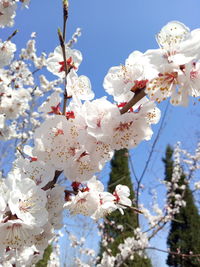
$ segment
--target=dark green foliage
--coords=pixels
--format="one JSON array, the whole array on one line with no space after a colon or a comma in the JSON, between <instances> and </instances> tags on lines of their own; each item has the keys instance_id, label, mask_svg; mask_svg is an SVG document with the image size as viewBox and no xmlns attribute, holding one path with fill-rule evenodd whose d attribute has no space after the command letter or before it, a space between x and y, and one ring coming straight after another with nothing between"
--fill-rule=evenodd
<instances>
[{"instance_id":1,"label":"dark green foliage","mask_svg":"<svg viewBox=\"0 0 200 267\"><path fill-rule=\"evenodd\" d=\"M181 177L179 182L179 186L183 185L187 186L183 194L183 198L186 202L186 206L180 208L180 213L176 214L173 221L171 223L170 229L167 241L167 244L171 252L177 252L179 249L181 254L190 254L190 250L195 254L200 254L200 218L197 207L195 206L195 202L191 191L187 182L186 176L183 172L182 168L180 166ZM187 257L175 256L171 254L168 254L167 263L169 266L178 267L200 267L200 259L193 257ZM173 154L173 150L169 145L166 150L166 157L162 160L165 164L165 178L167 181L171 181L173 168L173 160L172 158ZM174 203L173 198L168 200L168 201L173 207ZM175 192L180 194L180 188Z\"/></svg>"},{"instance_id":2,"label":"dark green foliage","mask_svg":"<svg viewBox=\"0 0 200 267\"><path fill-rule=\"evenodd\" d=\"M108 244L107 248L111 249L113 255L115 256L118 252L118 245L124 241L128 237L133 237L134 233L134 229L138 227L138 220L137 216L138 216L135 212L130 209L125 209L124 211L125 215L121 215L119 211L112 212L109 216L107 216L108 223L105 222L104 234L107 236ZM133 187L129 170L128 157L128 149L122 149L115 152L114 156L111 162L111 169L110 178L108 184L108 191L113 193L117 184L120 184L128 186L130 190L130 199L134 199L134 194ZM145 259L135 254L134 260L126 260L122 266L139 267L152 267L151 263L149 259ZM100 252L100 257L106 249L101 245ZM123 225L123 231L117 229L117 225ZM115 240L111 243L110 240ZM114 222L114 224L111 223Z\"/></svg>"},{"instance_id":3,"label":"dark green foliage","mask_svg":"<svg viewBox=\"0 0 200 267\"><path fill-rule=\"evenodd\" d=\"M50 256L53 250L52 245L49 245L45 250L43 255L43 259L42 259L36 263L36 267L46 267L50 258Z\"/></svg>"}]
</instances>

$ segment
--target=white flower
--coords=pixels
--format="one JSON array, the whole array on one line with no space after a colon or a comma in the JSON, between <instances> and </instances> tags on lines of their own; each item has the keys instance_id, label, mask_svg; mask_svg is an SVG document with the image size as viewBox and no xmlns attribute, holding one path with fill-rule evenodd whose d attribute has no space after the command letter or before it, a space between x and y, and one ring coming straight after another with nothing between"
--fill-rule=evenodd
<instances>
[{"instance_id":1,"label":"white flower","mask_svg":"<svg viewBox=\"0 0 200 267\"><path fill-rule=\"evenodd\" d=\"M13 78L12 82L14 83L15 88L24 87L24 85L31 86L35 86L34 81L33 75L32 75L31 71L30 71L28 66L24 61L20 60L16 60L12 62L10 66L11 72L13 76L12 78Z\"/></svg>"},{"instance_id":2,"label":"white flower","mask_svg":"<svg viewBox=\"0 0 200 267\"><path fill-rule=\"evenodd\" d=\"M6 26L12 27L14 23L14 18L16 14L15 11L17 6L15 2L16 1L8 0L4 0L0 2L0 27L3 28Z\"/></svg>"},{"instance_id":3,"label":"white flower","mask_svg":"<svg viewBox=\"0 0 200 267\"><path fill-rule=\"evenodd\" d=\"M54 74L60 77L64 77L65 73L64 66L63 54L62 51L61 46L59 46L55 48L54 53L51 53L48 58L47 61L47 69ZM79 50L73 50L66 46L65 48L66 54L66 62L68 69L73 69L77 70L82 60L82 56Z\"/></svg>"},{"instance_id":4,"label":"white flower","mask_svg":"<svg viewBox=\"0 0 200 267\"><path fill-rule=\"evenodd\" d=\"M9 65L14 56L14 52L16 51L16 45L11 42L12 41L5 41L7 42L0 43L0 66L1 68L7 65Z\"/></svg>"},{"instance_id":5,"label":"white flower","mask_svg":"<svg viewBox=\"0 0 200 267\"><path fill-rule=\"evenodd\" d=\"M151 100L156 101L159 103L164 100L171 96L172 97L171 102L174 101L177 103L176 101L178 100L174 99L173 99L176 92L176 90L178 83L178 77L179 73L181 76L182 72L179 69L172 66L167 66L166 69L155 78L150 81L147 84L147 86L145 92L147 93Z\"/></svg>"},{"instance_id":6,"label":"white flower","mask_svg":"<svg viewBox=\"0 0 200 267\"><path fill-rule=\"evenodd\" d=\"M53 93L48 97L46 101L42 103L43 104L39 107L38 111L43 112L49 114L61 114L60 107L61 99L60 94L59 92L55 92Z\"/></svg>"},{"instance_id":7,"label":"white flower","mask_svg":"<svg viewBox=\"0 0 200 267\"><path fill-rule=\"evenodd\" d=\"M71 214L81 214L89 216L94 219L97 220L105 216L118 208L117 207L114 203L115 202L115 198L111 193L105 192L104 191L104 187L102 183L96 179L95 175L87 182L87 186L82 188L78 188L78 192L75 196L71 196L70 200L66 202L65 207L70 210Z\"/></svg>"},{"instance_id":8,"label":"white flower","mask_svg":"<svg viewBox=\"0 0 200 267\"><path fill-rule=\"evenodd\" d=\"M199 67L196 63L200 56L200 29L197 29L190 32L188 28L183 24L177 21L172 21L162 28L160 32L157 36L157 40L162 49L148 50L145 54L149 59L152 64L154 64L158 71L158 76L148 82L146 92L152 101L153 100L160 102L171 96L170 104L187 106L189 96L193 96L196 97L200 95L198 87L199 81Z\"/></svg>"},{"instance_id":9,"label":"white flower","mask_svg":"<svg viewBox=\"0 0 200 267\"><path fill-rule=\"evenodd\" d=\"M149 140L151 137L153 132L147 123L142 116L141 117L139 112L138 114L130 112L131 113L126 113L115 118L115 121L113 118L113 123L112 127L113 131L111 137L112 143L111 147L118 150L125 147L126 148L131 148L136 146L143 140Z\"/></svg>"},{"instance_id":10,"label":"white flower","mask_svg":"<svg viewBox=\"0 0 200 267\"><path fill-rule=\"evenodd\" d=\"M127 186L123 185L119 185L121 184L117 185L113 194L115 198L116 205L119 209L123 215L123 211L122 209L132 205L132 201L128 198L130 195L130 190Z\"/></svg>"},{"instance_id":11,"label":"white flower","mask_svg":"<svg viewBox=\"0 0 200 267\"><path fill-rule=\"evenodd\" d=\"M109 70L104 80L103 85L107 93L111 94L114 98L115 101L120 102L126 102L132 98L134 94L134 90L144 88L148 79L152 79L157 73L157 72L149 62L148 58L144 56L140 51L135 51L130 54L124 65L113 67Z\"/></svg>"},{"instance_id":12,"label":"white flower","mask_svg":"<svg viewBox=\"0 0 200 267\"><path fill-rule=\"evenodd\" d=\"M200 40L200 29L196 29L190 32L188 28L180 22L176 21L170 22L161 29L160 33L158 33L157 38L158 43L162 49L153 50L149 50L144 54L151 60L149 61L158 68L162 67L162 65L173 63L177 65L183 65L200 57L200 51L199 53L200 46L199 42Z\"/></svg>"},{"instance_id":13,"label":"white flower","mask_svg":"<svg viewBox=\"0 0 200 267\"><path fill-rule=\"evenodd\" d=\"M10 197L8 202L10 210L11 210L12 214L14 214L22 221L28 225L33 225L39 227L44 225L47 221L48 213L45 207L47 199L46 198L46 192L37 187L33 181L27 178L16 183L14 187L13 185L13 189L10 193Z\"/></svg>"},{"instance_id":14,"label":"white flower","mask_svg":"<svg viewBox=\"0 0 200 267\"><path fill-rule=\"evenodd\" d=\"M28 224L26 224L19 219L15 219L17 220L10 220L4 223L0 223L0 238L1 242L0 251L1 251L8 247L12 248L19 249L26 246L30 246L34 244L34 239L35 235L40 233L41 229L37 227L33 227L32 225Z\"/></svg>"},{"instance_id":15,"label":"white flower","mask_svg":"<svg viewBox=\"0 0 200 267\"><path fill-rule=\"evenodd\" d=\"M0 129L4 128L5 124L5 114L0 114Z\"/></svg>"},{"instance_id":16,"label":"white flower","mask_svg":"<svg viewBox=\"0 0 200 267\"><path fill-rule=\"evenodd\" d=\"M60 229L62 226L62 215L64 203L64 187L57 185L52 189L47 191L47 203L46 208L48 212L49 216L48 220L54 228L55 229Z\"/></svg>"},{"instance_id":17,"label":"white flower","mask_svg":"<svg viewBox=\"0 0 200 267\"><path fill-rule=\"evenodd\" d=\"M196 61L198 62L194 62L186 64L183 70L184 74L180 76L179 81L182 86L179 91L179 98L180 98L184 99L179 101L181 102L185 102L187 104L189 96L195 97L199 97L200 95L200 61Z\"/></svg>"},{"instance_id":18,"label":"white flower","mask_svg":"<svg viewBox=\"0 0 200 267\"><path fill-rule=\"evenodd\" d=\"M78 76L73 68L67 76L67 89L68 95L73 97L74 96L80 99L81 100L92 100L94 97L94 93L92 90L90 81L88 77L83 75L78 77Z\"/></svg>"},{"instance_id":19,"label":"white flower","mask_svg":"<svg viewBox=\"0 0 200 267\"><path fill-rule=\"evenodd\" d=\"M104 217L112 212L118 208L116 204L115 203L115 198L111 193L107 192L100 192L99 195L100 201L97 209L93 215L90 217L92 218L96 220L97 220Z\"/></svg>"},{"instance_id":20,"label":"white flower","mask_svg":"<svg viewBox=\"0 0 200 267\"><path fill-rule=\"evenodd\" d=\"M148 124L157 124L159 122L161 115L161 111L157 108L155 103L146 99L146 101L142 101L144 102L138 107L138 112L141 117L145 118Z\"/></svg>"},{"instance_id":21,"label":"white flower","mask_svg":"<svg viewBox=\"0 0 200 267\"><path fill-rule=\"evenodd\" d=\"M43 226L43 231L41 231L38 235L37 233L34 237L34 244L37 250L40 251L40 252L45 250L45 249L48 245L50 241L54 236L54 230L53 226L49 223L48 223Z\"/></svg>"},{"instance_id":22,"label":"white flower","mask_svg":"<svg viewBox=\"0 0 200 267\"><path fill-rule=\"evenodd\" d=\"M102 183L98 180L97 181L96 176L93 176L89 181L88 179L87 186L88 188L93 191L102 192L104 191L104 187Z\"/></svg>"},{"instance_id":23,"label":"white flower","mask_svg":"<svg viewBox=\"0 0 200 267\"><path fill-rule=\"evenodd\" d=\"M120 115L119 108L118 110L117 106L111 103L105 98L101 98L91 102L87 101L84 103L83 108L83 112L85 120L87 126L87 130L88 134L94 137L99 141L106 142L111 135L112 131L112 124L115 117Z\"/></svg>"},{"instance_id":24,"label":"white flower","mask_svg":"<svg viewBox=\"0 0 200 267\"><path fill-rule=\"evenodd\" d=\"M200 54L199 50L200 46L199 42L200 40L200 29L197 29L190 32L189 28L187 27L182 23L178 21L171 21L164 26L158 34L157 37L158 44L160 45L163 50L164 54L170 63L172 61L180 65L187 63L198 56L198 58Z\"/></svg>"},{"instance_id":25,"label":"white flower","mask_svg":"<svg viewBox=\"0 0 200 267\"><path fill-rule=\"evenodd\" d=\"M15 165L18 169L18 171L22 179L28 178L34 181L36 185L40 187L41 188L46 185L49 181L53 180L55 172L54 168L50 165L41 161L39 161L35 158L30 159L32 160L24 159L17 159L19 160L15 161Z\"/></svg>"},{"instance_id":26,"label":"white flower","mask_svg":"<svg viewBox=\"0 0 200 267\"><path fill-rule=\"evenodd\" d=\"M79 191L77 195L74 197L70 203L66 203L65 206L68 210L69 209L72 215L78 214L82 214L86 216L90 216L97 210L99 203L99 198L97 194L97 192L89 191L83 192Z\"/></svg>"},{"instance_id":27,"label":"white flower","mask_svg":"<svg viewBox=\"0 0 200 267\"><path fill-rule=\"evenodd\" d=\"M146 233L142 233L139 227L134 230L134 233L135 237L129 237L124 240L124 243L121 243L118 247L120 251L120 257L121 255L123 260L124 260L132 255L134 256L134 253L136 253L140 255L142 255L144 251L144 248L148 246L148 238Z\"/></svg>"},{"instance_id":28,"label":"white flower","mask_svg":"<svg viewBox=\"0 0 200 267\"><path fill-rule=\"evenodd\" d=\"M115 265L115 257L113 256L108 255L105 251L103 254L103 256L100 264L97 264L97 267L109 267L107 266L111 267L114 267Z\"/></svg>"},{"instance_id":29,"label":"white flower","mask_svg":"<svg viewBox=\"0 0 200 267\"><path fill-rule=\"evenodd\" d=\"M47 119L35 132L35 146L33 150L33 153L38 159L43 161L54 166L56 170L63 170L67 160L71 155L69 150L73 145L71 144L71 140L67 134L69 130L68 127L70 123L65 116L60 115L56 115Z\"/></svg>"},{"instance_id":30,"label":"white flower","mask_svg":"<svg viewBox=\"0 0 200 267\"><path fill-rule=\"evenodd\" d=\"M95 173L101 170L101 166L96 158L91 158L90 154L86 151L85 151L84 147L79 150L76 151L76 156L75 154L73 158L69 158L64 167L64 173L69 180L74 181L86 181Z\"/></svg>"}]
</instances>

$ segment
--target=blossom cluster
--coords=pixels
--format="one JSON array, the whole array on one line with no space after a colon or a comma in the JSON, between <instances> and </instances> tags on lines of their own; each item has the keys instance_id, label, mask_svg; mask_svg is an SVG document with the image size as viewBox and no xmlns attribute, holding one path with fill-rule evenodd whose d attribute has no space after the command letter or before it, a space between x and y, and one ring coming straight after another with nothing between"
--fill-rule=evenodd
<instances>
[{"instance_id":1,"label":"blossom cluster","mask_svg":"<svg viewBox=\"0 0 200 267\"><path fill-rule=\"evenodd\" d=\"M114 103L103 97L95 100L91 83L88 77L83 75L78 76L78 70L83 58L81 52L71 48L80 34L80 29L76 32L69 43L57 47L48 56L44 53L40 56L36 56L35 33L20 54L19 59L14 58L16 47L10 38L0 43L0 138L5 140L22 138L12 169L6 177L1 177L0 196L0 263L3 267L6 263L17 266L31 266L41 258L44 250L52 239L54 235L54 230L62 228L62 214L65 209L69 210L72 215L79 214L90 216L96 220L103 217L117 209L123 214L123 209L132 206L129 188L123 185L117 185L114 192L110 193L104 191L104 185L93 176L99 172L112 157L115 150L126 148L130 149L135 147L144 140L150 140L153 134L152 125L158 123L160 116L160 111L155 104L171 96L171 103L175 105L186 105L190 96L198 97L200 93L199 82L200 33L199 29L190 32L186 26L179 22L173 21L164 26L157 37L161 49L149 50L143 54L138 51L133 51L126 60L124 65L112 67L104 79L103 85L107 93L113 96ZM120 253L117 257L119 262L127 257L134 250L143 250L147 245L147 236L136 229L134 238L128 238L119 247ZM6 0L0 2L0 27L13 26L16 7L18 1ZM35 86L34 73L46 67L49 71L58 78L50 82L42 73L39 78L40 86ZM115 259L104 254L101 266L114 266ZM25 137L23 134L25 125L31 129ZM63 175L65 181L61 187L58 178ZM65 85L64 92L64 102L61 95L63 83ZM31 70L28 63L31 61L36 71ZM34 106L34 101L39 99L40 107ZM28 6L29 0L20 0L24 5ZM177 183L176 169L173 178ZM70 182L70 188L66 185Z\"/></svg>"},{"instance_id":2,"label":"blossom cluster","mask_svg":"<svg viewBox=\"0 0 200 267\"><path fill-rule=\"evenodd\" d=\"M49 84L44 87L45 80L43 75L41 78L41 82L40 89L35 86L35 80L33 74L32 68L36 68L36 70L42 69L45 65L45 56L44 52L39 58L36 54L35 41L34 36L27 43L27 48L22 49L18 59L13 55L16 51L16 45L9 40L4 41L0 41L0 92L0 139L4 141L17 138L18 139L22 138L27 139L32 136L34 130L40 123L40 114L35 110L34 106L38 98L45 94L49 89L50 85ZM56 81L52 82L55 86Z\"/></svg>"},{"instance_id":3,"label":"blossom cluster","mask_svg":"<svg viewBox=\"0 0 200 267\"><path fill-rule=\"evenodd\" d=\"M171 96L170 102L174 105L181 105L185 106L188 104L189 96L196 97L200 97L200 91L199 87L200 77L199 61L200 57L200 29L191 30L183 24L177 21L173 21L165 25L157 35L157 41L160 47L159 49L155 49L147 50L143 55L140 51L136 51L130 54L124 65L111 68L105 78L104 83L104 87L108 93L112 95L116 101L126 101L130 98L132 90L133 92L138 88L146 88L145 91L149 98L159 103Z\"/></svg>"},{"instance_id":4,"label":"blossom cluster","mask_svg":"<svg viewBox=\"0 0 200 267\"><path fill-rule=\"evenodd\" d=\"M153 213L151 215L150 210L141 205L140 206L140 210L142 211L143 215L149 222L149 228L142 232L141 229L136 229L134 233L136 237L129 237L125 239L123 243L119 244L118 249L119 252L114 256L109 248L108 244L114 242L114 237L109 236L109 232L105 231L105 224L109 224L110 227L114 228L116 232L123 234L123 226L119 224L119 225L114 221L105 220L105 222L99 224L99 233L101 237L101 245L106 249L101 258L97 256L97 266L119 266L129 258L134 260L134 252L145 257L146 256L141 254L147 249L151 249L150 241L154 235L164 227L166 223L173 220L174 216L180 212L180 208L185 206L184 195L187 186L194 186L194 190L199 190L199 182L195 182L195 174L198 176L199 164L200 156L199 151L200 144L198 143L194 153L189 153L186 149L182 149L179 141L174 148L173 158L172 179L169 181L161 181L166 187L167 193L164 207L162 210L159 206L156 191L154 189L153 203L149 204L152 206ZM80 258L77 262L77 266L88 266ZM183 173L183 169L186 175L184 183L181 180ZM79 246L79 242L76 242L77 246Z\"/></svg>"},{"instance_id":5,"label":"blossom cluster","mask_svg":"<svg viewBox=\"0 0 200 267\"><path fill-rule=\"evenodd\" d=\"M3 28L7 26L10 27L14 25L14 19L16 15L17 3L17 2L21 2L24 7L28 8L30 0L3 0L1 1L0 2L0 28Z\"/></svg>"},{"instance_id":6,"label":"blossom cluster","mask_svg":"<svg viewBox=\"0 0 200 267\"><path fill-rule=\"evenodd\" d=\"M30 178L22 178L16 167L8 176L6 180L1 178L1 200L0 215L1 217L0 222L1 233L0 237L1 241L1 254L0 261L2 264L9 259L14 265L18 263L25 264L23 256L26 252L27 248L29 249L30 266L33 262L37 262L42 256L44 250L48 245L48 241L53 238L53 230L61 227L62 208L64 201L63 188L58 185L49 192L43 190Z\"/></svg>"},{"instance_id":7,"label":"blossom cluster","mask_svg":"<svg viewBox=\"0 0 200 267\"><path fill-rule=\"evenodd\" d=\"M134 237L129 237L125 239L123 243L118 246L120 252L116 254L116 256L109 255L109 253L104 252L102 258L101 263L96 266L101 267L111 266L112 267L117 266L121 266L121 265L125 260L129 258L134 259L134 255L135 253L140 255L141 256L143 255L144 249L148 247L148 238L146 233L142 233L139 227L134 230Z\"/></svg>"},{"instance_id":8,"label":"blossom cluster","mask_svg":"<svg viewBox=\"0 0 200 267\"><path fill-rule=\"evenodd\" d=\"M119 185L116 186L115 190L112 194L108 192L104 192L104 187L101 182L96 180L96 177L94 177L87 182L87 186L81 186L81 184L76 182L72 183L72 188L78 193L72 197L67 191L66 194L67 201L64 206L70 210L72 214L82 214L87 216L91 216L92 218L96 220L117 209L119 209L123 215L123 208L127 207L132 205L131 200L128 198L130 194L130 190L127 186Z\"/></svg>"}]
</instances>

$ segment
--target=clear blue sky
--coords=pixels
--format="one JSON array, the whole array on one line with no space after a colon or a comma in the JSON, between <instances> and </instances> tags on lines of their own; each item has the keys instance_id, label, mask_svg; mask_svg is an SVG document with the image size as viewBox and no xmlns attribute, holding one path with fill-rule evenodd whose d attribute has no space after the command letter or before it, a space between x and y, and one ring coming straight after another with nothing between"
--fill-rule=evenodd
<instances>
[{"instance_id":1,"label":"clear blue sky","mask_svg":"<svg viewBox=\"0 0 200 267\"><path fill-rule=\"evenodd\" d=\"M104 95L104 90L102 86L103 79L109 68L115 65L123 64L125 60L132 51L137 50L144 52L148 49L157 48L157 44L154 37L157 32L169 21L174 20L178 20L182 22L192 29L200 27L200 0L194 0L107 0L70 0L70 7L69 19L67 27L67 38L69 39L78 26L82 29L82 34L75 48L81 50L83 57L83 62L79 70L79 74L87 75L91 80L95 94L98 98ZM47 54L53 51L55 47L59 44L57 36L57 28L62 26L62 17L61 0L32 0L29 10L23 10L19 9L17 13L16 23L14 27L1 30L2 40L16 29L20 30L14 40L21 49L33 31L38 32L37 41L38 52L45 51ZM198 126L200 121L199 114L199 104L195 105L191 104L187 109L170 107L167 115L166 124L156 148L156 152L150 165L145 178L145 184L156 184L156 179L163 178L163 167L161 161L167 143L173 144L178 140L183 141L186 148L192 148L197 140ZM146 161L152 142L142 144L136 149L132 150L134 165L137 173L140 174ZM156 254L158 257L159 267L166 266L164 262L164 255ZM157 242L157 247L165 247L165 239L161 237ZM163 110L166 104L166 102L158 106ZM159 125L154 128L156 133Z\"/></svg>"}]
</instances>

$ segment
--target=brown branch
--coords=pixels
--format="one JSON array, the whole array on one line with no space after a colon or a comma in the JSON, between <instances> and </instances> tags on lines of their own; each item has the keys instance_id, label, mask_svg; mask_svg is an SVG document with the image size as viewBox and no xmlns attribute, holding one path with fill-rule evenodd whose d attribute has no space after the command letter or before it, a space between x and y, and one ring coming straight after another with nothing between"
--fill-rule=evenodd
<instances>
[{"instance_id":1,"label":"brown branch","mask_svg":"<svg viewBox=\"0 0 200 267\"><path fill-rule=\"evenodd\" d=\"M68 0L63 0L63 38L65 41L66 35L66 24L68 17L68 9L69 5Z\"/></svg>"},{"instance_id":2,"label":"brown branch","mask_svg":"<svg viewBox=\"0 0 200 267\"><path fill-rule=\"evenodd\" d=\"M149 240L153 238L159 231L163 229L168 222L169 221L164 221L163 224L153 231L153 232L148 238Z\"/></svg>"},{"instance_id":3,"label":"brown branch","mask_svg":"<svg viewBox=\"0 0 200 267\"><path fill-rule=\"evenodd\" d=\"M62 51L64 63L65 78L64 81L65 85L64 92L63 109L62 114L65 115L66 113L66 109L68 97L67 90L67 76L70 70L67 65L67 61L65 47L66 31L66 27L68 16L68 0L63 0L63 34L59 28L58 31L58 35Z\"/></svg>"},{"instance_id":4,"label":"brown branch","mask_svg":"<svg viewBox=\"0 0 200 267\"><path fill-rule=\"evenodd\" d=\"M200 254L194 254L190 253L192 254L187 254L178 252L168 251L154 247L148 247L144 249L150 249L155 250L169 254L178 256L183 257L200 257Z\"/></svg>"},{"instance_id":5,"label":"brown branch","mask_svg":"<svg viewBox=\"0 0 200 267\"><path fill-rule=\"evenodd\" d=\"M117 267L123 266L124 262L128 259L135 253L139 252L140 251L144 251L148 249L155 250L165 253L177 256L184 258L196 258L200 257L200 254L191 254L193 253L189 254L181 253L177 251L178 252L164 250L159 248L153 247L146 247L142 248L139 248L131 250L125 258L123 258L120 254L121 258L120 260L120 258L116 258L115 265Z\"/></svg>"},{"instance_id":6,"label":"brown branch","mask_svg":"<svg viewBox=\"0 0 200 267\"><path fill-rule=\"evenodd\" d=\"M6 41L10 41L18 32L18 30L15 30L7 39Z\"/></svg>"},{"instance_id":7,"label":"brown branch","mask_svg":"<svg viewBox=\"0 0 200 267\"><path fill-rule=\"evenodd\" d=\"M62 34L60 29L58 29L58 35L62 51L64 63L65 79L64 78L65 82L64 95L63 110L62 114L65 115L66 111L67 101L68 97L67 90L67 76L70 70L67 65L67 61L65 48L65 44L66 28L66 24L68 16L67 6L65 4L66 1L63 1L63 34ZM67 12L67 15L66 17L66 13Z\"/></svg>"},{"instance_id":8,"label":"brown branch","mask_svg":"<svg viewBox=\"0 0 200 267\"><path fill-rule=\"evenodd\" d=\"M16 149L21 155L25 160L25 156L21 149L18 147L16 147Z\"/></svg>"},{"instance_id":9,"label":"brown branch","mask_svg":"<svg viewBox=\"0 0 200 267\"><path fill-rule=\"evenodd\" d=\"M65 45L65 41L63 37L63 35L60 29L58 29L58 35L62 51L63 55L64 65L65 76L69 75L68 74L68 71L66 57Z\"/></svg>"},{"instance_id":10,"label":"brown branch","mask_svg":"<svg viewBox=\"0 0 200 267\"><path fill-rule=\"evenodd\" d=\"M118 181L114 182L107 186L109 188L119 184L119 182L123 181L126 177L127 176L121 176L123 177L119 176L120 178L116 180ZM117 178L118 178L118 177L117 176Z\"/></svg>"},{"instance_id":11,"label":"brown branch","mask_svg":"<svg viewBox=\"0 0 200 267\"><path fill-rule=\"evenodd\" d=\"M137 181L136 200L136 206L140 205L139 204L139 196L140 186L142 182L144 176L150 163L155 147L158 141L162 130L164 125L165 120L169 106L169 100L165 109L164 114L161 121L160 126L158 130L157 134L152 145L151 150L149 154L148 158L146 162L142 173L140 177ZM139 216L138 218L138 226L139 224Z\"/></svg>"},{"instance_id":12,"label":"brown branch","mask_svg":"<svg viewBox=\"0 0 200 267\"><path fill-rule=\"evenodd\" d=\"M77 192L70 190L65 190L65 192L70 193L76 195L77 195Z\"/></svg>"},{"instance_id":13,"label":"brown branch","mask_svg":"<svg viewBox=\"0 0 200 267\"><path fill-rule=\"evenodd\" d=\"M67 76L70 71L71 68L68 68L67 63L66 53L65 46L65 42L63 38L63 36L59 28L58 30L58 34L59 38L62 51L64 63L65 78L64 80L65 86L64 91L64 95L63 110L62 114L65 115L66 113L66 109L68 97L67 88Z\"/></svg>"},{"instance_id":14,"label":"brown branch","mask_svg":"<svg viewBox=\"0 0 200 267\"><path fill-rule=\"evenodd\" d=\"M121 206L128 208L132 210L137 213L143 214L144 213L140 210L138 208L126 205L119 202L118 204Z\"/></svg>"},{"instance_id":15,"label":"brown branch","mask_svg":"<svg viewBox=\"0 0 200 267\"><path fill-rule=\"evenodd\" d=\"M135 92L135 94L131 100L120 110L121 115L122 114L126 113L129 109L142 99L142 98L146 96L145 89L146 88L144 88L140 90Z\"/></svg>"},{"instance_id":16,"label":"brown branch","mask_svg":"<svg viewBox=\"0 0 200 267\"><path fill-rule=\"evenodd\" d=\"M43 67L42 68L38 68L33 71L30 75L32 74L33 75L42 69Z\"/></svg>"},{"instance_id":17,"label":"brown branch","mask_svg":"<svg viewBox=\"0 0 200 267\"><path fill-rule=\"evenodd\" d=\"M149 228L148 229L144 231L144 233L148 232L155 228L157 225L158 227L160 223L163 222L163 221L165 218L167 214L166 214L160 218L158 222L157 222Z\"/></svg>"},{"instance_id":18,"label":"brown branch","mask_svg":"<svg viewBox=\"0 0 200 267\"><path fill-rule=\"evenodd\" d=\"M44 187L41 188L45 191L47 191L48 189L52 189L56 183L58 179L62 172L63 171L57 171L56 169L54 179L46 184Z\"/></svg>"}]
</instances>

